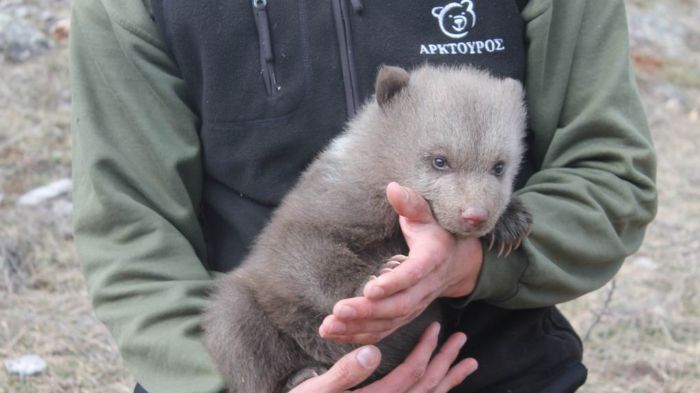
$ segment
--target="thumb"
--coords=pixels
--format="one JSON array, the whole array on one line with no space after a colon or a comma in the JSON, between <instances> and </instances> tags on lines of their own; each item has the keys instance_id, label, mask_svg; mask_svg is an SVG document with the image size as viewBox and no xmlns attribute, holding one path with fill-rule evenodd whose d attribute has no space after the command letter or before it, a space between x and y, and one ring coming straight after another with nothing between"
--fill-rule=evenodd
<instances>
[{"instance_id":1,"label":"thumb","mask_svg":"<svg viewBox=\"0 0 700 393\"><path fill-rule=\"evenodd\" d=\"M404 187L395 182L391 182L387 187L386 192L389 203L393 207L397 214L403 217L410 222L421 223L431 223L435 221L432 214L430 207L425 199L420 195L408 187Z\"/></svg>"},{"instance_id":2,"label":"thumb","mask_svg":"<svg viewBox=\"0 0 700 393\"><path fill-rule=\"evenodd\" d=\"M326 372L319 377L308 380L293 390L294 393L318 392L331 393L341 393L359 384L368 378L379 365L381 358L381 353L375 346L364 346L345 355L339 360Z\"/></svg>"}]
</instances>

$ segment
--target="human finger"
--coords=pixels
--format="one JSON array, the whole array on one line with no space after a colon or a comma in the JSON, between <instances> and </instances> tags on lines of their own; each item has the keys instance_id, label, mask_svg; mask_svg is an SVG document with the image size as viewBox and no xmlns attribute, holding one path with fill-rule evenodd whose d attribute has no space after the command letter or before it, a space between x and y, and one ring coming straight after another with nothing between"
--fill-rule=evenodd
<instances>
[{"instance_id":1,"label":"human finger","mask_svg":"<svg viewBox=\"0 0 700 393\"><path fill-rule=\"evenodd\" d=\"M396 324L391 328L383 331L368 333L354 333L350 334L328 335L323 338L335 341L339 343L368 344L375 344L393 333L400 328L409 323L419 316L425 309L430 302L426 302L417 308L417 310L405 317L396 319ZM353 329L352 325L360 321L350 321L346 323Z\"/></svg>"},{"instance_id":2,"label":"human finger","mask_svg":"<svg viewBox=\"0 0 700 393\"><path fill-rule=\"evenodd\" d=\"M452 367L434 391L432 393L447 393L455 387L464 381L464 379L470 375L478 369L478 364L476 360L472 358L468 358L461 361Z\"/></svg>"},{"instance_id":3,"label":"human finger","mask_svg":"<svg viewBox=\"0 0 700 393\"><path fill-rule=\"evenodd\" d=\"M334 336L332 335L322 338L344 344L351 344L364 345L375 344L395 332L398 328L382 332L372 333L366 333L350 335L344 335Z\"/></svg>"},{"instance_id":4,"label":"human finger","mask_svg":"<svg viewBox=\"0 0 700 393\"><path fill-rule=\"evenodd\" d=\"M387 298L378 300L371 300L364 297L360 297L344 299L335 304L333 311L333 315L347 324L353 321L373 319L378 320L405 318L413 314L417 311L422 311L433 299L432 282L426 282L393 295Z\"/></svg>"},{"instance_id":5,"label":"human finger","mask_svg":"<svg viewBox=\"0 0 700 393\"><path fill-rule=\"evenodd\" d=\"M379 365L381 358L381 353L375 346L365 346L348 353L339 360L326 372L319 376L307 380L290 391L290 393L341 393L357 385L368 378Z\"/></svg>"},{"instance_id":6,"label":"human finger","mask_svg":"<svg viewBox=\"0 0 700 393\"><path fill-rule=\"evenodd\" d=\"M407 357L404 362L383 378L362 389L357 391L361 393L375 393L392 392L399 393L406 392L419 381L423 376L432 354L436 347L438 342L438 336L440 328L440 323L434 322L423 333L418 343Z\"/></svg>"},{"instance_id":7,"label":"human finger","mask_svg":"<svg viewBox=\"0 0 700 393\"><path fill-rule=\"evenodd\" d=\"M374 300L384 299L397 293L416 286L424 280L441 265L442 254L438 252L420 251L412 251L409 258L393 269L390 273L381 275L367 283L363 290L364 297Z\"/></svg>"},{"instance_id":8,"label":"human finger","mask_svg":"<svg viewBox=\"0 0 700 393\"><path fill-rule=\"evenodd\" d=\"M400 326L402 322L400 318L382 319L366 319L350 321L345 321L341 320L334 315L329 315L323 321L319 329L319 333L322 337L326 338L330 336L349 335L368 333L379 333L391 330L398 326Z\"/></svg>"},{"instance_id":9,"label":"human finger","mask_svg":"<svg viewBox=\"0 0 700 393\"><path fill-rule=\"evenodd\" d=\"M430 223L435 222L431 209L426 200L421 196L410 188L402 186L395 182L391 182L386 188L387 199L398 215L402 216L413 222L420 223Z\"/></svg>"},{"instance_id":10,"label":"human finger","mask_svg":"<svg viewBox=\"0 0 700 393\"><path fill-rule=\"evenodd\" d=\"M460 350L466 342L466 335L462 333L455 333L445 342L431 360L428 366L425 374L418 384L410 390L410 393L433 392L443 380L450 370L450 367L454 362L458 355Z\"/></svg>"}]
</instances>

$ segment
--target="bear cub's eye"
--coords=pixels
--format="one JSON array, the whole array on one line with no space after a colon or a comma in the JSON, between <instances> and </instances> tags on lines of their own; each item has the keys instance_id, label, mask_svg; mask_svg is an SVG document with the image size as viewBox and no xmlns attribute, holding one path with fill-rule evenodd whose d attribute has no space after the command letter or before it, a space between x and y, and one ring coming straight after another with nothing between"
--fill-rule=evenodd
<instances>
[{"instance_id":1,"label":"bear cub's eye","mask_svg":"<svg viewBox=\"0 0 700 393\"><path fill-rule=\"evenodd\" d=\"M432 163L433 167L438 170L445 170L449 169L449 165L447 160L445 157L439 156L434 158L433 157Z\"/></svg>"},{"instance_id":2,"label":"bear cub's eye","mask_svg":"<svg viewBox=\"0 0 700 393\"><path fill-rule=\"evenodd\" d=\"M492 171L492 172L495 176L500 177L504 172L505 168L505 164L503 161L499 161L493 166Z\"/></svg>"}]
</instances>

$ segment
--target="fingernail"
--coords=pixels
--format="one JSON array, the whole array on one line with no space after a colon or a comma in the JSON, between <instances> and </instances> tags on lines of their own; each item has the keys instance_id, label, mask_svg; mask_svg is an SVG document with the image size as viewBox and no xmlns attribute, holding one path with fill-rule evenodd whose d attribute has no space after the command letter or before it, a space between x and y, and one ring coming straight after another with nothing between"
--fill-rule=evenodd
<instances>
[{"instance_id":1,"label":"fingernail","mask_svg":"<svg viewBox=\"0 0 700 393\"><path fill-rule=\"evenodd\" d=\"M341 305L337 310L335 313L338 317L344 319L348 319L355 318L357 314L356 310L353 308L349 306L345 305Z\"/></svg>"},{"instance_id":2,"label":"fingernail","mask_svg":"<svg viewBox=\"0 0 700 393\"><path fill-rule=\"evenodd\" d=\"M333 334L344 333L346 330L346 325L340 322L335 322L330 325L330 326L327 331L329 333Z\"/></svg>"},{"instance_id":3,"label":"fingernail","mask_svg":"<svg viewBox=\"0 0 700 393\"><path fill-rule=\"evenodd\" d=\"M408 190L408 189L402 186L401 185L402 194L403 192L404 201L407 202L409 201L410 197Z\"/></svg>"},{"instance_id":4,"label":"fingernail","mask_svg":"<svg viewBox=\"0 0 700 393\"><path fill-rule=\"evenodd\" d=\"M384 293L384 290L380 287L376 285L371 285L367 290L367 294L366 292L367 297L372 298L379 298L383 297Z\"/></svg>"},{"instance_id":5,"label":"fingernail","mask_svg":"<svg viewBox=\"0 0 700 393\"><path fill-rule=\"evenodd\" d=\"M359 363L365 368L369 369L375 367L377 363L377 357L374 350L370 346L365 346L358 351L356 357Z\"/></svg>"},{"instance_id":6,"label":"fingernail","mask_svg":"<svg viewBox=\"0 0 700 393\"><path fill-rule=\"evenodd\" d=\"M435 322L436 328L435 328L433 333L432 334L434 337L439 338L439 336L441 328L441 324L439 322Z\"/></svg>"},{"instance_id":7,"label":"fingernail","mask_svg":"<svg viewBox=\"0 0 700 393\"><path fill-rule=\"evenodd\" d=\"M459 345L460 350L466 343L467 339L466 335L461 335Z\"/></svg>"}]
</instances>

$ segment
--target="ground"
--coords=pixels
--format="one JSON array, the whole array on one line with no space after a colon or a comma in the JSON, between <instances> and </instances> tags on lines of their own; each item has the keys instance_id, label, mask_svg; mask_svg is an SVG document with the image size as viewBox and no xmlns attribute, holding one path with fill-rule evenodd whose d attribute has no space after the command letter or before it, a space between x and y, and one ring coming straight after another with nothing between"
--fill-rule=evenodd
<instances>
[{"instance_id":1,"label":"ground","mask_svg":"<svg viewBox=\"0 0 700 393\"><path fill-rule=\"evenodd\" d=\"M700 105L700 0L673 0L665 2L628 1L634 64L658 152L659 213L649 228L642 249L628 260L612 284L561 307L585 341L585 362L590 371L589 381L581 392L597 393L632 392L647 393L700 392L700 251ZM0 277L0 359L34 353L47 360L48 368L42 375L21 379L7 374L0 365L0 392L129 392L134 380L121 362L112 339L92 313L70 234L70 199L63 195L33 207L20 206L16 203L23 193L52 181L70 176L70 97L65 43L50 41L50 47L22 62L0 61ZM69 16L70 0L0 0L0 12L18 16L48 35L53 24Z\"/></svg>"}]
</instances>

